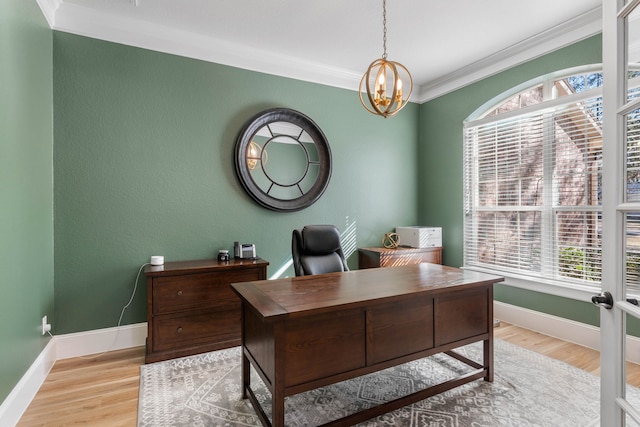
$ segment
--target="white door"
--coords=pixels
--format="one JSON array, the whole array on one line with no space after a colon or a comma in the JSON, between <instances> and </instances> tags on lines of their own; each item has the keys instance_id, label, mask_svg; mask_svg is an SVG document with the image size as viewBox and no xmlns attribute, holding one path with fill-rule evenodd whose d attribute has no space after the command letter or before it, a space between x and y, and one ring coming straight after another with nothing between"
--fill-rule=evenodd
<instances>
[{"instance_id":1,"label":"white door","mask_svg":"<svg viewBox=\"0 0 640 427\"><path fill-rule=\"evenodd\" d=\"M634 41L640 41L635 29L640 29L640 21L635 18L640 15L639 0L603 0L603 52L604 86L602 208L602 254L603 258L602 285L603 294L594 298L594 302L602 306L600 311L601 337L601 406L600 427L640 426L640 408L634 408L626 400L626 373L625 369L627 322L631 317L640 318L640 308L635 304L640 282L640 153L640 97L638 93L639 68L634 67L632 63L640 63L640 52L634 52Z\"/></svg>"}]
</instances>

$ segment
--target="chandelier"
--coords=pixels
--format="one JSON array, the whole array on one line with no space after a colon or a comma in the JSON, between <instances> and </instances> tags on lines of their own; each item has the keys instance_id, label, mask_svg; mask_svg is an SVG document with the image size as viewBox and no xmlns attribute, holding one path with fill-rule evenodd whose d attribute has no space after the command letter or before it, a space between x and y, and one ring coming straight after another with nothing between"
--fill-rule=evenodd
<instances>
[{"instance_id":1,"label":"chandelier","mask_svg":"<svg viewBox=\"0 0 640 427\"><path fill-rule=\"evenodd\" d=\"M412 91L412 78L407 68L398 62L387 60L387 54L386 43L387 39L386 16L386 0L383 0L383 54L381 58L377 59L371 63L361 80L359 90L360 100L365 109L374 114L382 116L386 118L397 114L407 103ZM363 95L366 91L366 101ZM404 84L409 87L403 87Z\"/></svg>"}]
</instances>

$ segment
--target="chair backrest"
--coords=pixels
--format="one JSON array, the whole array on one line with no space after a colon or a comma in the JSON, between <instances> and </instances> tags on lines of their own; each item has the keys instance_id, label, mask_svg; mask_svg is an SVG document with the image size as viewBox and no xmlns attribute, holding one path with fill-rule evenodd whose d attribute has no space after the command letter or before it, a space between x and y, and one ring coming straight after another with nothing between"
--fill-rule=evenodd
<instances>
[{"instance_id":1,"label":"chair backrest","mask_svg":"<svg viewBox=\"0 0 640 427\"><path fill-rule=\"evenodd\" d=\"M292 254L294 269L296 276L312 275L335 272L349 271L340 243L340 235L338 229L332 225L308 225L300 230L293 230L292 243Z\"/></svg>"}]
</instances>

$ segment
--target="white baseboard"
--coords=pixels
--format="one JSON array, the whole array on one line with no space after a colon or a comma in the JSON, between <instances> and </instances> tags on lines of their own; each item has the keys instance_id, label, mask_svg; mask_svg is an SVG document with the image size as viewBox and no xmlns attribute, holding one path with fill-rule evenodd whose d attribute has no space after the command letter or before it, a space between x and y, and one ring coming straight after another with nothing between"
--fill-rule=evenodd
<instances>
[{"instance_id":1,"label":"white baseboard","mask_svg":"<svg viewBox=\"0 0 640 427\"><path fill-rule=\"evenodd\" d=\"M55 338L53 338L47 344L40 354L0 406L0 427L6 427L15 426L35 396L56 361L56 349Z\"/></svg>"},{"instance_id":2,"label":"white baseboard","mask_svg":"<svg viewBox=\"0 0 640 427\"><path fill-rule=\"evenodd\" d=\"M555 316L500 302L494 300L494 318L550 336L597 350L600 350L600 328ZM640 338L631 336L627 336L626 344L627 360L635 363L640 364Z\"/></svg>"},{"instance_id":3,"label":"white baseboard","mask_svg":"<svg viewBox=\"0 0 640 427\"><path fill-rule=\"evenodd\" d=\"M145 345L147 333L147 323L122 326L118 328L108 328L84 332L59 335L53 337L0 406L0 427L12 427L16 425L33 399L49 373L56 360L64 359L73 357L95 355L100 353Z\"/></svg>"},{"instance_id":4,"label":"white baseboard","mask_svg":"<svg viewBox=\"0 0 640 427\"><path fill-rule=\"evenodd\" d=\"M92 355L100 353L145 345L147 334L147 323L142 323L122 326L118 328L109 328L55 336L57 351L57 360L65 359L75 357Z\"/></svg>"}]
</instances>

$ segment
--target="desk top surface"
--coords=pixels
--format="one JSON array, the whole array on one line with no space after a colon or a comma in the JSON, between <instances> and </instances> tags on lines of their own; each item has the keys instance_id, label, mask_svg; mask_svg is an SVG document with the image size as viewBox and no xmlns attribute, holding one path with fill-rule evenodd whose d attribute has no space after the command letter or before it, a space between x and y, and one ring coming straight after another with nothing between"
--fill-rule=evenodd
<instances>
[{"instance_id":1,"label":"desk top surface","mask_svg":"<svg viewBox=\"0 0 640 427\"><path fill-rule=\"evenodd\" d=\"M231 285L238 296L245 302L251 305L263 318L275 320L279 317L316 312L329 311L338 307L356 307L380 300L390 301L407 298L426 292L436 294L448 291L455 287L466 289L490 285L505 280L502 277L434 264L424 263L397 267L376 268L337 273L270 280L235 283Z\"/></svg>"}]
</instances>

